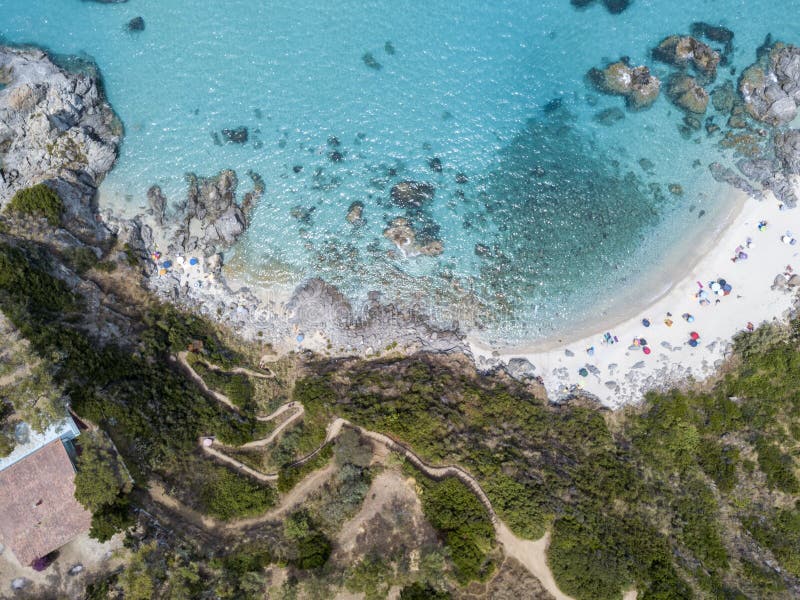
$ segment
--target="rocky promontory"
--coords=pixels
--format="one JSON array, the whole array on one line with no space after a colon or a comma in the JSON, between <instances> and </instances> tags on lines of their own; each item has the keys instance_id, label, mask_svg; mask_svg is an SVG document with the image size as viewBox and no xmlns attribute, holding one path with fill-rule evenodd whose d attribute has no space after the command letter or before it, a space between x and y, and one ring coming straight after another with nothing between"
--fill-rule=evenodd
<instances>
[{"instance_id":1,"label":"rocky promontory","mask_svg":"<svg viewBox=\"0 0 800 600\"><path fill-rule=\"evenodd\" d=\"M0 204L5 205L17 191L43 182L55 190L63 200L71 230L76 233L102 235L96 223L94 200L97 187L114 164L122 134L121 123L103 97L97 76L91 72L70 72L59 67L42 50L0 46L0 102Z\"/></svg>"}]
</instances>

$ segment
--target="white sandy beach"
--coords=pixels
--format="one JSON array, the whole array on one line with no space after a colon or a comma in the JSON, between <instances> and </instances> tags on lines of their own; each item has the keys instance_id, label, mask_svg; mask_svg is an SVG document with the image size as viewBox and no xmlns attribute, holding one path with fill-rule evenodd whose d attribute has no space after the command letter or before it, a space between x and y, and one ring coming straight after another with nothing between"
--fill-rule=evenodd
<instances>
[{"instance_id":1,"label":"white sandy beach","mask_svg":"<svg viewBox=\"0 0 800 600\"><path fill-rule=\"evenodd\" d=\"M525 358L535 366L535 374L542 378L551 399L563 398L577 389L582 389L595 396L606 406L615 407L640 400L646 391L679 383L689 377L701 380L711 375L729 353L731 337L746 329L749 322L756 326L766 321L785 318L792 307L796 288L772 289L777 276L786 273L789 264L795 272L800 272L800 209L781 210L778 202L771 196L761 202L748 198L728 226L721 232L712 248L693 265L687 264L688 272L655 301L634 316L621 322L602 323L592 332L557 347L533 348L493 352L475 340L469 340L473 355L492 361ZM730 295L716 294L709 289L709 284L721 278L733 287ZM731 261L739 245L747 255L747 260ZM798 239L796 245L787 244L781 239L788 231ZM707 292L709 303L702 306L696 294L702 289ZM699 334L697 347L691 347L688 343L693 332ZM651 353L647 354L634 340L645 340ZM620 341L610 344L604 341L607 332ZM761 232L757 224L765 220L768 226ZM689 323L681 316L687 313L695 318ZM748 238L752 240L751 248L744 247ZM650 327L643 326L643 318L650 321ZM671 326L665 325L665 318L673 321ZM586 352L593 346L593 355Z\"/></svg>"}]
</instances>

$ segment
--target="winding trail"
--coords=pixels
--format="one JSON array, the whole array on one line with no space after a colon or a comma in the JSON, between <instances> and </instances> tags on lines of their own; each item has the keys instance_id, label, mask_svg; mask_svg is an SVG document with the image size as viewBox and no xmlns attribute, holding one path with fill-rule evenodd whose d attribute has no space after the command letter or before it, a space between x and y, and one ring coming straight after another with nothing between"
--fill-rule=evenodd
<instances>
[{"instance_id":1,"label":"winding trail","mask_svg":"<svg viewBox=\"0 0 800 600\"><path fill-rule=\"evenodd\" d=\"M547 562L547 549L550 539L549 531L539 540L526 540L518 537L498 517L489 498L476 479L464 469L456 465L440 466L429 465L412 450L385 434L365 429L340 417L328 424L325 440L315 450L292 464L296 466L311 460L339 435L344 427L352 429L368 439L402 456L428 477L439 480L449 477L456 477L470 488L486 509L493 525L497 539L503 547L506 554L520 562L556 600L575 600L559 589ZM221 523L185 507L184 514L195 513L193 518L205 526L209 523L216 527L231 531L237 531L255 524L273 519L284 513L292 506L298 503L326 480L333 470L333 464L329 463L325 467L312 473L286 494L283 498L280 506L256 517ZM303 416L304 408L300 403L288 402L269 415L258 419L264 421L271 421L292 408L297 411L266 437L243 445L236 448L257 447L268 445L287 427ZM204 452L235 467L260 481L273 482L278 479L278 474L265 474L243 464L213 447L214 438L200 438L200 445ZM226 405L238 410L227 397L209 388L188 362L184 351L178 355L178 362L189 377L198 384L205 393ZM169 498L163 493L152 494L155 499L174 507L183 506L173 498L165 502L163 498ZM634 597L629 592L625 599Z\"/></svg>"}]
</instances>

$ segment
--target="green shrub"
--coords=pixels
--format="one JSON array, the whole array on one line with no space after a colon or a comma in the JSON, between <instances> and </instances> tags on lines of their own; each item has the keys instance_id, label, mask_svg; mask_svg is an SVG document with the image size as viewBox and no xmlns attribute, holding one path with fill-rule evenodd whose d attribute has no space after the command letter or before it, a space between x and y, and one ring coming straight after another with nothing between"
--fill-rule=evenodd
<instances>
[{"instance_id":1,"label":"green shrub","mask_svg":"<svg viewBox=\"0 0 800 600\"><path fill-rule=\"evenodd\" d=\"M230 401L239 408L246 411L251 411L255 410L255 405L253 400L254 394L254 386L247 375L240 373L228 373L213 369L204 364L201 360L194 362L193 367L196 371L210 388L222 393L229 398Z\"/></svg>"},{"instance_id":2,"label":"green shrub","mask_svg":"<svg viewBox=\"0 0 800 600\"><path fill-rule=\"evenodd\" d=\"M96 266L98 262L97 256L91 248L84 246L79 247L71 247L65 250L65 256L70 265L77 274L81 275L90 269Z\"/></svg>"},{"instance_id":3,"label":"green shrub","mask_svg":"<svg viewBox=\"0 0 800 600\"><path fill-rule=\"evenodd\" d=\"M284 529L287 539L293 544L294 548L292 555L288 557L288 563L300 569L316 569L322 567L327 561L332 551L332 545L329 539L320 531L316 522L306 510L301 509L290 514L284 524Z\"/></svg>"},{"instance_id":4,"label":"green shrub","mask_svg":"<svg viewBox=\"0 0 800 600\"><path fill-rule=\"evenodd\" d=\"M429 586L418 582L412 584L403 588L400 593L400 600L450 600L451 594L448 592L436 590Z\"/></svg>"},{"instance_id":5,"label":"green shrub","mask_svg":"<svg viewBox=\"0 0 800 600\"><path fill-rule=\"evenodd\" d=\"M54 227L59 225L64 209L63 202L56 192L45 184L41 183L31 187L17 191L7 207L7 211L17 213L24 216L43 217Z\"/></svg>"},{"instance_id":6,"label":"green shrub","mask_svg":"<svg viewBox=\"0 0 800 600\"><path fill-rule=\"evenodd\" d=\"M311 459L299 465L293 466L287 465L280 468L278 476L277 490L284 494L290 490L310 473L325 466L330 460L333 454L332 444L328 444L316 455Z\"/></svg>"},{"instance_id":7,"label":"green shrub","mask_svg":"<svg viewBox=\"0 0 800 600\"><path fill-rule=\"evenodd\" d=\"M494 529L487 510L476 496L465 484L455 477L450 477L438 482L429 482L423 483L422 505L425 516L431 524L443 537L456 570L456 576L460 582L465 583L474 580L484 581L495 569L490 554L494 545Z\"/></svg>"},{"instance_id":8,"label":"green shrub","mask_svg":"<svg viewBox=\"0 0 800 600\"><path fill-rule=\"evenodd\" d=\"M796 494L800 492L800 484L794 472L794 465L791 457L781 452L777 445L766 440L763 436L759 436L756 445L759 467L766 476L768 486L772 489L778 489L789 494Z\"/></svg>"},{"instance_id":9,"label":"green shrub","mask_svg":"<svg viewBox=\"0 0 800 600\"><path fill-rule=\"evenodd\" d=\"M238 474L225 467L215 465L205 471L199 493L203 512L219 519L224 520L254 516L262 513L275 504L275 494L274 489Z\"/></svg>"}]
</instances>

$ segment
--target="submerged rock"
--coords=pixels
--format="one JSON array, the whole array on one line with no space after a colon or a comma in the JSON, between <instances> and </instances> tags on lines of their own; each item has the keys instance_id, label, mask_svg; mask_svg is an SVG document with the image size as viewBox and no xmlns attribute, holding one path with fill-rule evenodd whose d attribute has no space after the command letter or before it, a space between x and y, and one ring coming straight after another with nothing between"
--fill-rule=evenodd
<instances>
[{"instance_id":1,"label":"submerged rock","mask_svg":"<svg viewBox=\"0 0 800 600\"><path fill-rule=\"evenodd\" d=\"M384 46L384 50L387 55L395 55L396 51L396 50L391 41L387 41Z\"/></svg>"},{"instance_id":2,"label":"submerged rock","mask_svg":"<svg viewBox=\"0 0 800 600\"><path fill-rule=\"evenodd\" d=\"M669 80L667 91L667 95L674 104L680 108L686 111L697 114L705 114L709 100L709 96L703 87L699 85L693 77L684 74L676 73Z\"/></svg>"},{"instance_id":3,"label":"submerged rock","mask_svg":"<svg viewBox=\"0 0 800 600\"><path fill-rule=\"evenodd\" d=\"M130 32L139 32L144 31L145 27L144 19L140 15L130 20L127 25L127 30Z\"/></svg>"},{"instance_id":4,"label":"submerged rock","mask_svg":"<svg viewBox=\"0 0 800 600\"><path fill-rule=\"evenodd\" d=\"M435 187L428 183L412 181L403 181L393 186L390 193L392 201L397 205L404 208L419 208L424 204L432 200L435 194Z\"/></svg>"},{"instance_id":5,"label":"submerged rock","mask_svg":"<svg viewBox=\"0 0 800 600\"><path fill-rule=\"evenodd\" d=\"M248 138L248 127L241 126L236 128L230 129L222 129L222 135L228 142L242 144L247 142Z\"/></svg>"},{"instance_id":6,"label":"submerged rock","mask_svg":"<svg viewBox=\"0 0 800 600\"><path fill-rule=\"evenodd\" d=\"M727 56L731 54L733 50L733 44L734 32L724 27L712 25L704 22L693 22L690 28L690 34L696 38L702 37L715 42L724 44L723 55Z\"/></svg>"},{"instance_id":7,"label":"submerged rock","mask_svg":"<svg viewBox=\"0 0 800 600\"><path fill-rule=\"evenodd\" d=\"M594 114L593 119L596 122L602 125L611 126L625 118L625 114L623 110L617 107L612 107L600 111Z\"/></svg>"},{"instance_id":8,"label":"submerged rock","mask_svg":"<svg viewBox=\"0 0 800 600\"><path fill-rule=\"evenodd\" d=\"M430 159L428 163L430 168L433 172L441 173L443 169L441 158L435 157Z\"/></svg>"},{"instance_id":9,"label":"submerged rock","mask_svg":"<svg viewBox=\"0 0 800 600\"><path fill-rule=\"evenodd\" d=\"M435 256L440 255L443 251L443 246L440 240L432 239L423 244L417 240L417 234L412 227L408 219L399 217L392 220L388 227L384 231L384 236L395 244L405 257L411 257L419 255Z\"/></svg>"},{"instance_id":10,"label":"submerged rock","mask_svg":"<svg viewBox=\"0 0 800 600\"><path fill-rule=\"evenodd\" d=\"M619 14L628 8L631 3L631 0L602 0L602 3L611 14ZM570 0L571 4L576 8L581 9L585 8L595 3L595 0Z\"/></svg>"},{"instance_id":11,"label":"submerged rock","mask_svg":"<svg viewBox=\"0 0 800 600\"><path fill-rule=\"evenodd\" d=\"M732 111L738 99L736 93L733 81L727 80L722 85L718 86L711 92L710 96L714 109L722 113L728 114Z\"/></svg>"},{"instance_id":12,"label":"submerged rock","mask_svg":"<svg viewBox=\"0 0 800 600\"><path fill-rule=\"evenodd\" d=\"M644 66L631 67L622 60L608 65L602 70L592 69L589 74L590 79L600 89L609 94L625 96L628 107L634 109L640 109L648 107L655 101L659 93L661 83L659 79L650 73L648 67Z\"/></svg>"},{"instance_id":13,"label":"submerged rock","mask_svg":"<svg viewBox=\"0 0 800 600\"><path fill-rule=\"evenodd\" d=\"M739 89L748 112L754 119L774 125L791 122L797 115L797 108L800 103L800 48L778 42L762 53L756 62L744 70L739 82Z\"/></svg>"},{"instance_id":14,"label":"submerged rock","mask_svg":"<svg viewBox=\"0 0 800 600\"><path fill-rule=\"evenodd\" d=\"M362 217L364 206L363 202L357 201L351 204L348 210L346 217L347 222L355 226L360 226L364 224L364 221Z\"/></svg>"},{"instance_id":15,"label":"submerged rock","mask_svg":"<svg viewBox=\"0 0 800 600\"><path fill-rule=\"evenodd\" d=\"M683 67L690 64L701 73L712 78L716 75L716 69L720 61L720 55L708 45L690 36L673 35L664 39L653 51L654 58L672 65Z\"/></svg>"},{"instance_id":16,"label":"submerged rock","mask_svg":"<svg viewBox=\"0 0 800 600\"><path fill-rule=\"evenodd\" d=\"M381 70L382 66L375 58L371 52L367 52L362 56L362 60L367 67L374 70Z\"/></svg>"}]
</instances>

